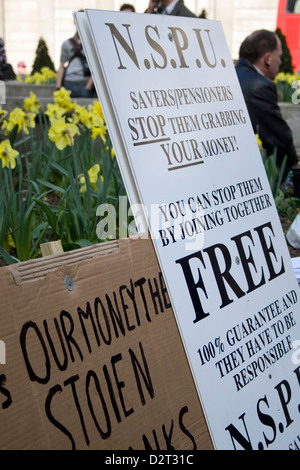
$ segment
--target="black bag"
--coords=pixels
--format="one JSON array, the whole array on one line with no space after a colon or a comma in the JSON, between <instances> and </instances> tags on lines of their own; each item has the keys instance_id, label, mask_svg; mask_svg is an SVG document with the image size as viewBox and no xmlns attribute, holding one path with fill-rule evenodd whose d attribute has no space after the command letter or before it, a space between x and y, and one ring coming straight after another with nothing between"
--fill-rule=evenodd
<instances>
[{"instance_id":1,"label":"black bag","mask_svg":"<svg viewBox=\"0 0 300 470\"><path fill-rule=\"evenodd\" d=\"M16 75L11 65L12 64L5 63L3 64L2 65L0 73L1 79L1 80L6 81L10 80L14 80L16 79Z\"/></svg>"},{"instance_id":2,"label":"black bag","mask_svg":"<svg viewBox=\"0 0 300 470\"><path fill-rule=\"evenodd\" d=\"M73 55L70 59L67 66L64 71L64 77L67 68L71 62L75 57L78 57L81 61L83 69L83 72L84 76L91 76L91 73L88 66L87 61L85 57L82 53L82 46L79 46L75 39L74 38L70 38L70 40L72 43L74 50L75 51ZM63 76L63 80L64 82L64 78Z\"/></svg>"}]
</instances>

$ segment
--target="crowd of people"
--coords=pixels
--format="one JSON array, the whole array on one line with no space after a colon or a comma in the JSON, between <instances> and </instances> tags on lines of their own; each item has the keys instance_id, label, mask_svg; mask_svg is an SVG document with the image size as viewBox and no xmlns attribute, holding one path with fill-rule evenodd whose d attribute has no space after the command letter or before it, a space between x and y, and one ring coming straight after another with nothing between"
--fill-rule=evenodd
<instances>
[{"instance_id":1,"label":"crowd of people","mask_svg":"<svg viewBox=\"0 0 300 470\"><path fill-rule=\"evenodd\" d=\"M282 115L279 107L276 87L273 81L278 72L281 63L282 47L279 37L273 32L265 30L260 30L252 33L242 42L239 53L239 58L236 64L236 72L245 100L254 132L258 134L268 154L272 154L275 148L277 149L277 162L279 166L286 155L287 157L286 167L284 175L284 179L290 170L297 164L299 159L294 145L292 132ZM78 32L74 36L64 41L61 48L60 63L57 73L57 79L56 86L58 90L62 86L71 91L71 97L91 97L94 89L93 81L82 46ZM197 17L194 13L187 8L183 0L150 0L145 13L190 17ZM12 68L7 64L4 43L0 38L0 80L16 78ZM133 4L123 4L119 10L123 12L136 12Z\"/></svg>"}]
</instances>

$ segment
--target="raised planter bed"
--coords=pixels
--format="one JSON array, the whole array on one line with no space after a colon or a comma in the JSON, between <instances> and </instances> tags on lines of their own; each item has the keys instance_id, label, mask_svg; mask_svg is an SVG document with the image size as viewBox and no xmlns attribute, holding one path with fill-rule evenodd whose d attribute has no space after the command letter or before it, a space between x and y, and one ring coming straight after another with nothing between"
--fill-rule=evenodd
<instances>
[{"instance_id":1,"label":"raised planter bed","mask_svg":"<svg viewBox=\"0 0 300 470\"><path fill-rule=\"evenodd\" d=\"M292 130L294 139L294 142L298 152L297 152L300 157L300 131L299 133L300 127L300 105L298 104L286 103L280 103L280 106L282 114L284 118L285 119Z\"/></svg>"},{"instance_id":2,"label":"raised planter bed","mask_svg":"<svg viewBox=\"0 0 300 470\"><path fill-rule=\"evenodd\" d=\"M47 85L39 85L27 84L17 81L9 81L5 83L6 87L6 103L1 106L8 111L10 111L17 106L22 106L24 99L30 95L30 91L34 92L40 101L42 108L46 107L48 103L53 102L53 93L55 90L55 84ZM300 105L282 102L279 103L283 116L289 125L293 132L295 145L300 157ZM79 104L86 105L93 102L97 97L89 99L83 98L76 98L76 100Z\"/></svg>"},{"instance_id":3,"label":"raised planter bed","mask_svg":"<svg viewBox=\"0 0 300 470\"><path fill-rule=\"evenodd\" d=\"M22 107L25 98L29 97L31 91L35 93L40 102L42 109L45 109L48 103L53 103L53 94L56 88L56 84L51 84L45 85L43 84L39 85L29 84L17 81L6 81L5 84L6 100L5 104L1 105L3 109L7 110L9 112L16 107ZM96 98L89 99L85 98L76 98L77 104L86 105L92 103Z\"/></svg>"}]
</instances>

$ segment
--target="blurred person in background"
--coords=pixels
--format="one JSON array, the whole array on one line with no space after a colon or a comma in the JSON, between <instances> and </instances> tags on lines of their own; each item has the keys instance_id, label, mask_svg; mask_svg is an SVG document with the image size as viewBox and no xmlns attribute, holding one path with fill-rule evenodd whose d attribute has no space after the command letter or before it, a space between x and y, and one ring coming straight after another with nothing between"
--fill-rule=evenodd
<instances>
[{"instance_id":1,"label":"blurred person in background","mask_svg":"<svg viewBox=\"0 0 300 470\"><path fill-rule=\"evenodd\" d=\"M57 73L56 89L60 89L62 86L71 92L71 97L83 97L88 98L93 96L93 82L78 32L76 32L74 36L64 41L61 48L60 64ZM78 10L81 12L84 10Z\"/></svg>"},{"instance_id":2,"label":"blurred person in background","mask_svg":"<svg viewBox=\"0 0 300 470\"><path fill-rule=\"evenodd\" d=\"M22 61L17 64L17 73L18 77L24 79L26 76L26 64Z\"/></svg>"},{"instance_id":3,"label":"blurred person in background","mask_svg":"<svg viewBox=\"0 0 300 470\"><path fill-rule=\"evenodd\" d=\"M282 47L280 38L273 32L262 29L254 32L244 39L240 47L239 54L239 59L236 65L237 76L240 83L250 117L254 132L258 134L268 155L271 155L276 149L277 155L277 165L280 167L285 156L287 155L287 160L283 179L285 179L290 169L298 163L298 157L294 145L292 131L282 116L278 101L277 88L273 81L277 74L281 65Z\"/></svg>"},{"instance_id":4,"label":"blurred person in background","mask_svg":"<svg viewBox=\"0 0 300 470\"><path fill-rule=\"evenodd\" d=\"M193 17L197 16L189 10L184 4L183 0L150 0L147 8L146 13L155 13L159 14L176 16Z\"/></svg>"},{"instance_id":5,"label":"blurred person in background","mask_svg":"<svg viewBox=\"0 0 300 470\"><path fill-rule=\"evenodd\" d=\"M1 37L0 39L0 80L6 81L9 80L15 80L16 76L12 67L11 64L7 63L7 59L4 41Z\"/></svg>"},{"instance_id":6,"label":"blurred person in background","mask_svg":"<svg viewBox=\"0 0 300 470\"><path fill-rule=\"evenodd\" d=\"M135 9L133 5L132 4L128 4L124 3L126 4L121 5L120 10L121 11L131 12L135 12Z\"/></svg>"}]
</instances>

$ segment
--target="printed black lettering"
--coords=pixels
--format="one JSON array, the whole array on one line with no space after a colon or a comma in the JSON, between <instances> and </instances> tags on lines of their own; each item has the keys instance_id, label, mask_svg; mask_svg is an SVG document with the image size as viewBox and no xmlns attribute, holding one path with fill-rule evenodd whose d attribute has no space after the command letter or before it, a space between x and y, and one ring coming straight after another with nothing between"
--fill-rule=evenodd
<instances>
[{"instance_id":1,"label":"printed black lettering","mask_svg":"<svg viewBox=\"0 0 300 470\"><path fill-rule=\"evenodd\" d=\"M130 43L130 45L129 45L118 30L114 24L110 23L105 23L109 28L111 33L114 45L119 61L119 65L118 69L126 69L121 60L121 59L117 45L117 42L121 45L124 50L139 70L139 65L138 60L135 53L133 43L130 34L130 30L129 32L130 25L128 24L123 24L122 26L126 28L128 36Z\"/></svg>"},{"instance_id":2,"label":"printed black lettering","mask_svg":"<svg viewBox=\"0 0 300 470\"><path fill-rule=\"evenodd\" d=\"M185 50L188 48L188 39L185 33L181 28L177 27L170 27L167 29L170 29L180 61L180 68L189 68L184 59L183 52Z\"/></svg>"},{"instance_id":3,"label":"printed black lettering","mask_svg":"<svg viewBox=\"0 0 300 470\"><path fill-rule=\"evenodd\" d=\"M247 438L232 424L231 424L224 429L229 432L232 442L234 448L236 451L236 445L235 441L239 443L244 450L253 450L252 446L248 432L244 418L245 418L245 413L243 413L239 418L243 423Z\"/></svg>"},{"instance_id":4,"label":"printed black lettering","mask_svg":"<svg viewBox=\"0 0 300 470\"><path fill-rule=\"evenodd\" d=\"M157 68L162 69L166 68L167 64L167 57L163 48L150 36L149 31L149 30L153 30L156 34L158 38L160 38L158 30L158 28L150 25L146 26L145 31L146 38L150 46L161 56L162 60L162 64L158 64L158 63L154 58L152 54L151 55L155 69Z\"/></svg>"},{"instance_id":5,"label":"printed black lettering","mask_svg":"<svg viewBox=\"0 0 300 470\"><path fill-rule=\"evenodd\" d=\"M263 431L263 434L265 441L267 447L275 441L276 435L276 424L271 416L266 414L261 411L260 407L261 403L265 403L269 409L269 404L266 395L264 397L258 400L257 407L257 413L260 420L263 424L270 427L273 431L273 437L269 439Z\"/></svg>"}]
</instances>

